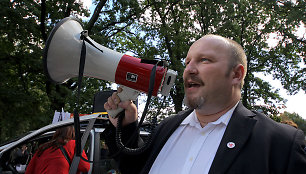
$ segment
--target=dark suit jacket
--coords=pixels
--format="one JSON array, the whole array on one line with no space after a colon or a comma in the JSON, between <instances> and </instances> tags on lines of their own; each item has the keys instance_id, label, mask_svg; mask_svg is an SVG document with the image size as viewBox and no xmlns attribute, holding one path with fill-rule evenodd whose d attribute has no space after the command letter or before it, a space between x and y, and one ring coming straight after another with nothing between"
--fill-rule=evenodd
<instances>
[{"instance_id":1,"label":"dark suit jacket","mask_svg":"<svg viewBox=\"0 0 306 174\"><path fill-rule=\"evenodd\" d=\"M234 174L272 174L270 173L281 174L283 173L292 174L306 173L306 153L304 149L305 145L305 138L303 132L288 125L281 124L274 121L262 114L248 110L240 103L239 103L230 120L217 151L209 172L211 174L221 174L225 173ZM153 134L152 144L145 152L135 155L129 155L121 153L116 156L121 172L124 174L148 173L160 151L168 139L180 124L193 110L189 110L167 118L163 122L159 124L156 130ZM114 127L106 129L107 139L107 143L112 154L115 154L118 150L115 144L114 133ZM136 123L124 128L122 137L124 142L128 140L131 132L135 129ZM235 142L235 148L227 148L227 142ZM136 140L130 147L138 147Z\"/></svg>"}]
</instances>

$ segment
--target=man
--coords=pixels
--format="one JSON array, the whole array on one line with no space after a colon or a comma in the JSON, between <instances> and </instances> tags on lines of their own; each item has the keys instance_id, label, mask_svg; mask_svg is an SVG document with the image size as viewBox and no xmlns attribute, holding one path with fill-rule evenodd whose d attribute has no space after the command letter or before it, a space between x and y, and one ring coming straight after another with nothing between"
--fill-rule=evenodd
<instances>
[{"instance_id":1,"label":"man","mask_svg":"<svg viewBox=\"0 0 306 174\"><path fill-rule=\"evenodd\" d=\"M28 148L26 144L24 144L20 147L22 148L17 148L17 150L14 157L16 159L12 160L14 161L16 170L20 173L24 173L26 168L27 162L28 164L29 155L30 155L28 150L27 150Z\"/></svg>"},{"instance_id":2,"label":"man","mask_svg":"<svg viewBox=\"0 0 306 174\"><path fill-rule=\"evenodd\" d=\"M215 35L206 35L197 41L190 47L185 61L186 67L183 74L186 102L190 109L177 115L165 119L158 126L153 138L151 146L143 153L135 155L131 155L120 153L117 158L122 173L148 173L153 174L176 173L205 173L216 174L226 173L245 174L286 173L290 174L305 173L306 169L306 157L304 149L305 145L303 132L286 125L277 123L262 114L248 110L240 102L242 88L247 69L247 62L245 54L241 46L234 41ZM119 106L125 109L125 117L123 121L123 139L126 141L137 125L137 111L135 105L130 102L121 102L115 92L104 105L107 110L115 109ZM115 144L115 129L112 125L106 130L107 140L111 153L115 154L118 150ZM117 120L110 118L114 126ZM137 146L137 141L130 146Z\"/></svg>"}]
</instances>

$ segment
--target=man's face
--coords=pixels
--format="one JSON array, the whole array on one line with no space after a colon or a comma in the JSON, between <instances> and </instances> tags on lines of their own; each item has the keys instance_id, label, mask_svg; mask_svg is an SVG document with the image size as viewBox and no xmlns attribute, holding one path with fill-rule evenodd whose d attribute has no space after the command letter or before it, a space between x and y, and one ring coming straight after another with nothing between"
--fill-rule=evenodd
<instances>
[{"instance_id":1,"label":"man's face","mask_svg":"<svg viewBox=\"0 0 306 174\"><path fill-rule=\"evenodd\" d=\"M22 145L22 150L24 150L22 151L27 150L27 146L26 145Z\"/></svg>"},{"instance_id":2,"label":"man's face","mask_svg":"<svg viewBox=\"0 0 306 174\"><path fill-rule=\"evenodd\" d=\"M191 46L189 50L185 61L186 67L183 74L184 84L185 89L186 101L188 106L194 109L201 109L210 108L212 111L214 106L221 105L227 102L231 97L232 91L231 72L229 69L229 58L230 58L228 49L222 39L213 37L204 37L197 41Z\"/></svg>"}]
</instances>

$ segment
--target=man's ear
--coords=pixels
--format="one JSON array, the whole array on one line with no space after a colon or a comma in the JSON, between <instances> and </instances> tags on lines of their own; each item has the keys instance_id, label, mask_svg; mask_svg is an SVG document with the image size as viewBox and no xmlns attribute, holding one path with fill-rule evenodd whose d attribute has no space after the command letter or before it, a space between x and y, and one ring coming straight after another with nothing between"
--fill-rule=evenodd
<instances>
[{"instance_id":1,"label":"man's ear","mask_svg":"<svg viewBox=\"0 0 306 174\"><path fill-rule=\"evenodd\" d=\"M244 66L241 64L237 64L239 65L236 65L233 69L232 81L233 85L238 84L240 85L242 82L244 76L245 70Z\"/></svg>"}]
</instances>

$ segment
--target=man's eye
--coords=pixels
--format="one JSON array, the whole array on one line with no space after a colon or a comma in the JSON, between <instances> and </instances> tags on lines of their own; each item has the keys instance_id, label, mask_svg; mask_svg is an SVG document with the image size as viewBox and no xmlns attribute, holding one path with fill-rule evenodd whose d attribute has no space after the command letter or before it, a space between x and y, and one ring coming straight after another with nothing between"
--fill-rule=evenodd
<instances>
[{"instance_id":1,"label":"man's eye","mask_svg":"<svg viewBox=\"0 0 306 174\"><path fill-rule=\"evenodd\" d=\"M201 58L200 62L201 60L201 62L205 62L209 60L205 58Z\"/></svg>"}]
</instances>

